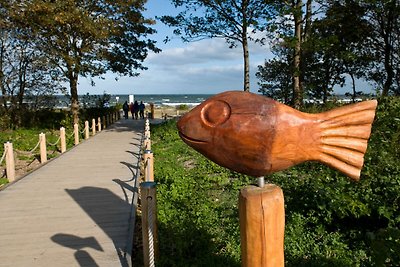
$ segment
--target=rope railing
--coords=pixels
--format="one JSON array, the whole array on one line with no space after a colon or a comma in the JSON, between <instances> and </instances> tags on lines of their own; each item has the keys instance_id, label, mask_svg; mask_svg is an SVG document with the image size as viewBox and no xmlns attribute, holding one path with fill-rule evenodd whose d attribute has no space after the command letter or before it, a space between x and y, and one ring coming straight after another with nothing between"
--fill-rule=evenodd
<instances>
[{"instance_id":1,"label":"rope railing","mask_svg":"<svg viewBox=\"0 0 400 267\"><path fill-rule=\"evenodd\" d=\"M40 143L40 139L33 149L30 150L29 153L32 153L39 147Z\"/></svg>"},{"instance_id":2,"label":"rope railing","mask_svg":"<svg viewBox=\"0 0 400 267\"><path fill-rule=\"evenodd\" d=\"M154 163L153 154L150 148L150 128L149 121L146 119L145 132L141 140L143 155L143 174L144 182L142 182L140 186L141 190L142 216L142 233L143 245L144 267L155 267L155 260L158 255L158 244L157 223L156 213L157 215L156 200L156 184L154 181Z\"/></svg>"},{"instance_id":3,"label":"rope railing","mask_svg":"<svg viewBox=\"0 0 400 267\"><path fill-rule=\"evenodd\" d=\"M7 146L4 150L3 154L0 160L0 166L2 164L6 156L7 150L8 152L8 148Z\"/></svg>"},{"instance_id":4,"label":"rope railing","mask_svg":"<svg viewBox=\"0 0 400 267\"><path fill-rule=\"evenodd\" d=\"M61 138L61 136L59 136L59 137L55 143L46 142L47 145L51 146L55 146L60 142Z\"/></svg>"},{"instance_id":5,"label":"rope railing","mask_svg":"<svg viewBox=\"0 0 400 267\"><path fill-rule=\"evenodd\" d=\"M92 118L92 127L89 127L88 121L85 122L85 127L82 131L78 132L78 137L75 131L68 135L65 134L65 128L63 127L60 128L60 134L57 140L53 143L46 141L46 136L42 132L39 136L39 139L35 146L30 150L25 152L21 151L24 153L33 154L40 146L40 163L45 163L47 160L47 146L57 146L61 141L61 153L64 153L66 150L66 143L70 138L75 137L75 145L77 145L77 139L79 141L79 134L85 134L85 139L89 139L89 129L93 130L92 131L92 136L94 136L96 132L96 127L99 127L99 131L101 131L101 122L99 117L98 123L96 125L96 120ZM4 150L0 160L0 166L4 161L6 162L4 171L9 182L15 181L15 170L20 170L26 167L23 166L16 169L15 168L14 150L12 147L12 143L8 142L4 144ZM29 165L37 159L32 159L34 160L27 165ZM55 149L52 154L56 152L57 148ZM109 121L116 122L113 119Z\"/></svg>"}]
</instances>

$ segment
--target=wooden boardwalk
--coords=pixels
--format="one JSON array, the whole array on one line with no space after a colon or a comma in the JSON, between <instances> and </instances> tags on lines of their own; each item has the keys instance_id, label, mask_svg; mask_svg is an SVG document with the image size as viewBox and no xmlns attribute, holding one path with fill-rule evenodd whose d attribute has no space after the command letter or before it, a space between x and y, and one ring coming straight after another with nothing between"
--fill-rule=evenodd
<instances>
[{"instance_id":1,"label":"wooden boardwalk","mask_svg":"<svg viewBox=\"0 0 400 267\"><path fill-rule=\"evenodd\" d=\"M130 220L132 211L133 188L138 168L140 146L145 122L122 119L59 157L51 161L22 179L0 191L0 266L24 267L39 266L49 267L70 266L130 266L130 245L129 231L132 231Z\"/></svg>"}]
</instances>

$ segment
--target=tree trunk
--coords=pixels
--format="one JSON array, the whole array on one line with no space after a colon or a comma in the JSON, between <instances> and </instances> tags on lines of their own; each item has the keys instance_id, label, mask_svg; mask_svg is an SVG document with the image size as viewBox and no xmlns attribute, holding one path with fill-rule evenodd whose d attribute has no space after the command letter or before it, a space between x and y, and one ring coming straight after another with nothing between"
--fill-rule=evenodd
<instances>
[{"instance_id":1,"label":"tree trunk","mask_svg":"<svg viewBox=\"0 0 400 267\"><path fill-rule=\"evenodd\" d=\"M244 67L244 91L250 92L250 83L249 64L249 54L247 36L243 41L243 49Z\"/></svg>"},{"instance_id":2,"label":"tree trunk","mask_svg":"<svg viewBox=\"0 0 400 267\"><path fill-rule=\"evenodd\" d=\"M77 92L78 75L73 73L74 72L69 72L71 73L69 76L70 87L71 99L71 111L73 118L74 124L79 122L79 118L78 114L79 110L78 91Z\"/></svg>"},{"instance_id":3,"label":"tree trunk","mask_svg":"<svg viewBox=\"0 0 400 267\"><path fill-rule=\"evenodd\" d=\"M300 76L301 54L301 45L302 37L301 39L302 19L302 14L301 10L302 6L302 0L297 0L294 9L295 36L294 58L293 59L293 107L297 109L301 108L303 100L301 84L300 83Z\"/></svg>"},{"instance_id":4,"label":"tree trunk","mask_svg":"<svg viewBox=\"0 0 400 267\"><path fill-rule=\"evenodd\" d=\"M247 13L248 1L244 0L241 7L242 9L242 46L243 50L244 68L244 82L243 87L244 85L244 91L250 92L250 88L249 59L249 50L248 46L247 29Z\"/></svg>"},{"instance_id":5,"label":"tree trunk","mask_svg":"<svg viewBox=\"0 0 400 267\"><path fill-rule=\"evenodd\" d=\"M356 93L355 79L353 74L350 72L349 73L352 80L352 92L353 90L352 97L352 102L355 103Z\"/></svg>"}]
</instances>

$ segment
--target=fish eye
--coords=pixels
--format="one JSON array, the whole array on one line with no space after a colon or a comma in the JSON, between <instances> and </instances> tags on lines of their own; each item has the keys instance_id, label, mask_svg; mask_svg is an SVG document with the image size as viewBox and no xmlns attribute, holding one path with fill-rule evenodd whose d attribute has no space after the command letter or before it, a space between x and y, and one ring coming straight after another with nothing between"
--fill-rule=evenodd
<instances>
[{"instance_id":1,"label":"fish eye","mask_svg":"<svg viewBox=\"0 0 400 267\"><path fill-rule=\"evenodd\" d=\"M205 105L201 111L201 116L202 120L205 124L209 126L214 127L221 124L225 122L230 118L231 110L229 104L224 101L223 101L217 100L219 101L214 101Z\"/></svg>"}]
</instances>

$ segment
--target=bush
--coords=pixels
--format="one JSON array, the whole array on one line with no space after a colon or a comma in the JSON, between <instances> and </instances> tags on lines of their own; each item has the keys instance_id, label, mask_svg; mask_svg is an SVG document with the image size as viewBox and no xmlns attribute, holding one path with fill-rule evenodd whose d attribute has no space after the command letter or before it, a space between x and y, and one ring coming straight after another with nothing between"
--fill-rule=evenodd
<instances>
[{"instance_id":1,"label":"bush","mask_svg":"<svg viewBox=\"0 0 400 267\"><path fill-rule=\"evenodd\" d=\"M268 180L280 186L284 190L286 211L285 246L285 266L400 266L400 168L399 164L400 152L400 98L384 98L379 100L376 121L374 122L360 182L353 182L339 173L319 163L306 163L269 176ZM165 124L152 127L154 140L155 174L158 184L158 194L160 234L160 266L240 266L240 238L238 222L237 197L240 188L251 182L251 178L227 170L209 161L185 145L179 138L173 120Z\"/></svg>"}]
</instances>

